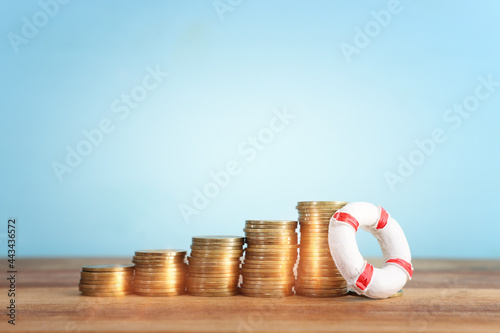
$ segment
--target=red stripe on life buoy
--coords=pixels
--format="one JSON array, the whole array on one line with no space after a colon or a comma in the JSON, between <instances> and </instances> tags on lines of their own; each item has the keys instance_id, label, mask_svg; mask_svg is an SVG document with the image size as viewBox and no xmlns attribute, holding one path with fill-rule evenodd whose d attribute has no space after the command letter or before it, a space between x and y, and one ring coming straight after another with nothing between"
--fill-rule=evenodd
<instances>
[{"instance_id":1,"label":"red stripe on life buoy","mask_svg":"<svg viewBox=\"0 0 500 333\"><path fill-rule=\"evenodd\" d=\"M363 272L361 273L356 282L356 285L359 289L364 290L366 289L371 281L373 274L374 269L372 265L368 263L367 263Z\"/></svg>"},{"instance_id":2,"label":"red stripe on life buoy","mask_svg":"<svg viewBox=\"0 0 500 333\"><path fill-rule=\"evenodd\" d=\"M381 212L379 220L377 224L377 225L376 229L380 229L384 228L387 224L388 218L388 214L386 210L384 208L380 207L381 208Z\"/></svg>"},{"instance_id":3,"label":"red stripe on life buoy","mask_svg":"<svg viewBox=\"0 0 500 333\"><path fill-rule=\"evenodd\" d=\"M347 213L343 212L336 212L333 216L337 221L346 223L350 225L357 231L357 230L359 226L359 222L351 215Z\"/></svg>"},{"instance_id":4,"label":"red stripe on life buoy","mask_svg":"<svg viewBox=\"0 0 500 333\"><path fill-rule=\"evenodd\" d=\"M385 262L388 263L394 263L402 267L402 268L406 270L411 280L413 272L414 271L411 263L406 261L402 259L397 258L395 259L390 259Z\"/></svg>"}]
</instances>

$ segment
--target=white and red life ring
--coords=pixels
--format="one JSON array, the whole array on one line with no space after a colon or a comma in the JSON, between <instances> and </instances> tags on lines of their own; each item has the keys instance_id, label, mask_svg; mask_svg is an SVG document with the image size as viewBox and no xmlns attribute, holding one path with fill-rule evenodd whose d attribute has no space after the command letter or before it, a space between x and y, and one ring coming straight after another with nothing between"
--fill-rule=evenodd
<instances>
[{"instance_id":1,"label":"white and red life ring","mask_svg":"<svg viewBox=\"0 0 500 333\"><path fill-rule=\"evenodd\" d=\"M355 202L346 205L335 213L330 220L329 229L329 243L330 251L337 267L351 289L357 293L372 298L386 298L394 294L401 289L412 276L413 272L413 267L411 263L411 255L408 243L404 233L399 224L382 208L366 202ZM359 251L355 237L358 227L369 232L376 237L381 247L385 264L383 268L375 268L364 259Z\"/></svg>"}]
</instances>

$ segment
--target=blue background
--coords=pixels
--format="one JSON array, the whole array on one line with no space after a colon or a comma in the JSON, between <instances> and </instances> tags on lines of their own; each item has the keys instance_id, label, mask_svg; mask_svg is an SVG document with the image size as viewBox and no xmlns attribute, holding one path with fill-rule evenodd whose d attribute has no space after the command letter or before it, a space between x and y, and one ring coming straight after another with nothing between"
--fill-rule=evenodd
<instances>
[{"instance_id":1,"label":"blue background","mask_svg":"<svg viewBox=\"0 0 500 333\"><path fill-rule=\"evenodd\" d=\"M388 1L231 1L220 19L212 1L74 1L54 7L46 23L40 15L38 32L16 48L10 40L14 34L22 37L24 23L43 9L37 1L3 0L0 12L0 97L1 115L0 216L4 221L11 216L19 218L19 256L131 256L134 250L145 248L189 248L191 236L207 234L243 234L244 219L296 219L295 202L306 200L367 201L382 205L404 227L414 257L500 258L499 233L500 87L496 87L460 125L446 118L447 110L474 94L482 76L500 82L499 3L495 1L402 1L386 26L376 25L371 11L388 10ZM101 119L109 119L114 129L70 172L58 179L52 163L65 163L68 145L74 150L85 137L81 131L98 128ZM187 219L180 214L182 205L192 206L195 188L201 191L212 181L209 173L220 172L234 159L241 168L205 207ZM149 70L157 68L169 73L125 119L113 111L112 103L139 86ZM247 137L265 135L276 110L285 110L295 117L250 159L237 148L242 145L250 148ZM412 153L420 164L392 188L386 180L387 171L397 175L401 157L408 160ZM438 127L447 138L428 155L418 154L416 140L427 140ZM362 231L357 239L364 256L379 255L378 242ZM355 46L356 34L368 27L374 29L351 57L345 57L341 46Z\"/></svg>"}]
</instances>

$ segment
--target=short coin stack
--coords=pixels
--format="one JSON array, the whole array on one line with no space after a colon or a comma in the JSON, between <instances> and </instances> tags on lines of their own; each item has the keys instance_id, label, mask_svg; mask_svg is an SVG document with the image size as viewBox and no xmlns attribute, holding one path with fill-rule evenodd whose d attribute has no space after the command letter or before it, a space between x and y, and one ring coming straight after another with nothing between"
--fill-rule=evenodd
<instances>
[{"instance_id":1,"label":"short coin stack","mask_svg":"<svg viewBox=\"0 0 500 333\"><path fill-rule=\"evenodd\" d=\"M238 282L239 282L241 258L243 254L243 250L244 238L237 236L200 236L192 238L191 254L188 258L188 267L187 290L190 295L215 297L220 296L232 296L239 293Z\"/></svg>"},{"instance_id":2,"label":"short coin stack","mask_svg":"<svg viewBox=\"0 0 500 333\"><path fill-rule=\"evenodd\" d=\"M328 242L328 234L329 222L331 218L336 211L348 203L341 201L311 201L309 202L299 202L296 208L298 208L301 239L300 240L300 253L295 290L298 295L313 297L333 297L343 295L347 293L347 285L337 268L332 258Z\"/></svg>"},{"instance_id":3,"label":"short coin stack","mask_svg":"<svg viewBox=\"0 0 500 333\"><path fill-rule=\"evenodd\" d=\"M245 230L247 245L244 262L242 266L242 282L241 291L244 296L265 297L280 297L293 295L293 289L295 278L293 270L297 260L298 238L296 230L297 226L297 221L275 221L247 220Z\"/></svg>"},{"instance_id":4,"label":"short coin stack","mask_svg":"<svg viewBox=\"0 0 500 333\"><path fill-rule=\"evenodd\" d=\"M134 275L134 265L95 265L91 266L82 266L81 277L79 287L80 292L85 296L100 296L104 297L109 296L124 296L132 293L132 283Z\"/></svg>"},{"instance_id":5,"label":"short coin stack","mask_svg":"<svg viewBox=\"0 0 500 333\"><path fill-rule=\"evenodd\" d=\"M132 262L135 263L134 292L139 295L148 296L172 296L184 294L186 285L186 265L185 261L186 251L180 250L160 249L162 250L143 250L135 251L135 255Z\"/></svg>"}]
</instances>

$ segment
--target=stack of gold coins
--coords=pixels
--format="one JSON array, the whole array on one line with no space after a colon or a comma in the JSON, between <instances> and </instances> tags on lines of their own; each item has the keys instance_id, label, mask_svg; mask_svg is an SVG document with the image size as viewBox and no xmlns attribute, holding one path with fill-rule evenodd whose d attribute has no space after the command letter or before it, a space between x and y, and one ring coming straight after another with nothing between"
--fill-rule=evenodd
<instances>
[{"instance_id":1,"label":"stack of gold coins","mask_svg":"<svg viewBox=\"0 0 500 333\"><path fill-rule=\"evenodd\" d=\"M240 264L243 251L244 238L237 236L200 236L192 238L191 254L188 258L188 267L187 290L190 295L215 297L220 296L230 296L238 294L239 290L238 286L240 273Z\"/></svg>"},{"instance_id":2,"label":"stack of gold coins","mask_svg":"<svg viewBox=\"0 0 500 333\"><path fill-rule=\"evenodd\" d=\"M81 277L79 287L80 292L85 296L99 296L103 297L110 296L121 296L133 293L132 292L132 283L134 275L134 265L96 265L92 266L82 266Z\"/></svg>"},{"instance_id":3,"label":"stack of gold coins","mask_svg":"<svg viewBox=\"0 0 500 333\"><path fill-rule=\"evenodd\" d=\"M246 220L245 234L247 245L244 262L242 266L242 282L241 291L243 295L257 297L280 297L293 295L293 288L295 280L294 267L297 260L298 238L296 230L297 226L297 221L276 221Z\"/></svg>"},{"instance_id":4,"label":"stack of gold coins","mask_svg":"<svg viewBox=\"0 0 500 333\"><path fill-rule=\"evenodd\" d=\"M160 249L162 250L142 250L136 251L133 260L135 264L134 291L136 294L146 296L172 296L184 294L186 285L186 262L185 264L186 251L182 250Z\"/></svg>"},{"instance_id":5,"label":"stack of gold coins","mask_svg":"<svg viewBox=\"0 0 500 333\"><path fill-rule=\"evenodd\" d=\"M300 253L295 290L298 295L313 297L333 297L343 295L347 293L347 285L337 268L331 255L328 240L328 232L330 219L336 211L348 203L341 201L311 201L309 202L299 202L296 208L298 208L300 229Z\"/></svg>"}]
</instances>

